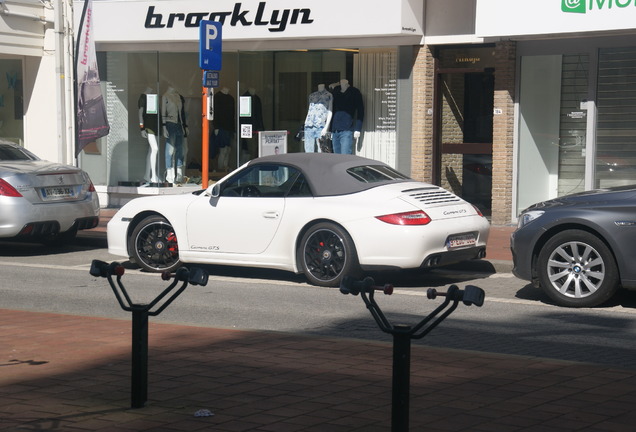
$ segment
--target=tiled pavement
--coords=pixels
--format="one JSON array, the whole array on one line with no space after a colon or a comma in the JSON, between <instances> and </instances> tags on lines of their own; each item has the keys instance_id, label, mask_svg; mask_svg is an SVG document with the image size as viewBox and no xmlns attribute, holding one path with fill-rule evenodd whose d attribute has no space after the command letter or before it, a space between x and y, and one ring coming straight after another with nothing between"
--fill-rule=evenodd
<instances>
[{"instance_id":1,"label":"tiled pavement","mask_svg":"<svg viewBox=\"0 0 636 432\"><path fill-rule=\"evenodd\" d=\"M326 431L391 431L392 343L318 337L272 332L254 332L163 324L150 321L149 334L148 402L144 408L131 409L131 321L0 309L0 430L5 431L262 431ZM411 355L410 408L410 431L636 431L636 370L614 369L596 365L525 357L413 346ZM495 245L496 229L491 237L493 254L506 251L506 247ZM508 228L498 241L507 243Z\"/></svg>"},{"instance_id":2,"label":"tiled pavement","mask_svg":"<svg viewBox=\"0 0 636 432\"><path fill-rule=\"evenodd\" d=\"M299 431L391 431L392 343L300 336L287 333L239 331L150 323L148 402L144 408L131 409L130 361L130 322L124 320L0 310L0 345L4 354L0 362L0 430L7 431ZM523 357L413 346L411 358L410 431L633 431L636 420L636 370L621 370L587 364ZM207 410L212 416L196 417L199 411Z\"/></svg>"}]
</instances>

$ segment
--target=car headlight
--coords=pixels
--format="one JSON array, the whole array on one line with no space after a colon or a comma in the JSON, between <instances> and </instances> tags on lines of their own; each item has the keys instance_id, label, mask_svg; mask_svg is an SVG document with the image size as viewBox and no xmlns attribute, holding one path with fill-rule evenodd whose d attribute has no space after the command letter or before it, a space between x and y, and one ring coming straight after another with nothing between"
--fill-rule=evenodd
<instances>
[{"instance_id":1,"label":"car headlight","mask_svg":"<svg viewBox=\"0 0 636 432\"><path fill-rule=\"evenodd\" d=\"M519 217L517 229L521 228L538 218L544 214L544 210L535 210L533 211L529 211L525 213L524 213Z\"/></svg>"}]
</instances>

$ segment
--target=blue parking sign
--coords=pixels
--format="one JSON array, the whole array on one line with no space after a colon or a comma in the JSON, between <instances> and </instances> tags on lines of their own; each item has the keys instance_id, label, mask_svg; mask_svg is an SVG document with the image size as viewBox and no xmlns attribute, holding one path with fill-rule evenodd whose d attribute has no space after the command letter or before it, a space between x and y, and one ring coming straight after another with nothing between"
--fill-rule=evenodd
<instances>
[{"instance_id":1,"label":"blue parking sign","mask_svg":"<svg viewBox=\"0 0 636 432\"><path fill-rule=\"evenodd\" d=\"M199 36L200 34L199 57L199 67L203 70L210 70L217 71L221 70L222 56L222 26L219 22L207 20L202 20L200 23Z\"/></svg>"}]
</instances>

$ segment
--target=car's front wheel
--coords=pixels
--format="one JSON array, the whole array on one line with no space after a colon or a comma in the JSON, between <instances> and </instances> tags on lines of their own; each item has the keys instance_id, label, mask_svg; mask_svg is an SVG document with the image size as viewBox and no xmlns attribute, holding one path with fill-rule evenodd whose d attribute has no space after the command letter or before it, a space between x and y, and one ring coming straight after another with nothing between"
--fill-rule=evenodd
<instances>
[{"instance_id":1,"label":"car's front wheel","mask_svg":"<svg viewBox=\"0 0 636 432\"><path fill-rule=\"evenodd\" d=\"M300 267L310 283L320 286L339 286L344 275L357 276L359 272L359 266L356 251L353 241L347 232L337 225L324 221L313 226L303 235L300 245L299 253Z\"/></svg>"},{"instance_id":2,"label":"car's front wheel","mask_svg":"<svg viewBox=\"0 0 636 432\"><path fill-rule=\"evenodd\" d=\"M591 307L599 305L607 301L615 294L619 284L619 277L616 263L612 253L605 243L591 233L580 230L566 230L552 237L543 247L538 257L537 264L537 271L541 287L548 296L559 305L571 307Z\"/></svg>"},{"instance_id":3,"label":"car's front wheel","mask_svg":"<svg viewBox=\"0 0 636 432\"><path fill-rule=\"evenodd\" d=\"M142 220L134 229L129 240L132 258L139 266L145 270L153 272L174 271L180 265L177 239L173 229L169 222L163 216L153 215Z\"/></svg>"}]
</instances>

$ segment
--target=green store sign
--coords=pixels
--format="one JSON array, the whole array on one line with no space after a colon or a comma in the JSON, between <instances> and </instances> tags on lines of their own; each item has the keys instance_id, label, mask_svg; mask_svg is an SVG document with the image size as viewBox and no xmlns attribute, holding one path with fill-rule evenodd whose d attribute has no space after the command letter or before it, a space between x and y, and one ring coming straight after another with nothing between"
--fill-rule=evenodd
<instances>
[{"instance_id":1,"label":"green store sign","mask_svg":"<svg viewBox=\"0 0 636 432\"><path fill-rule=\"evenodd\" d=\"M631 5L636 7L636 0L634 0L634 4L632 4L632 0L562 0L561 8L563 12L584 14L588 11L607 9L611 9L613 7L624 8Z\"/></svg>"}]
</instances>

